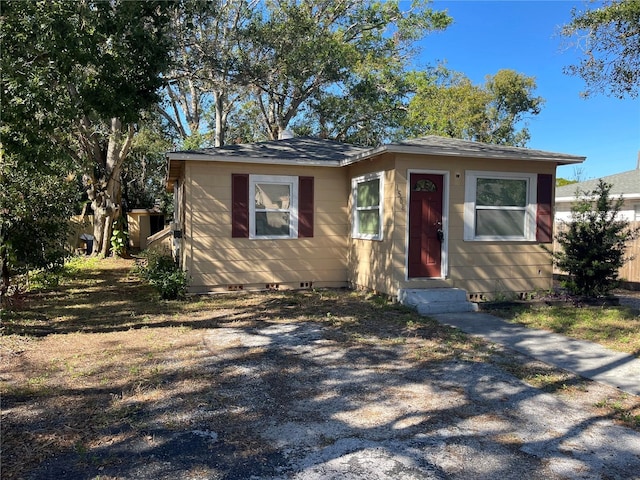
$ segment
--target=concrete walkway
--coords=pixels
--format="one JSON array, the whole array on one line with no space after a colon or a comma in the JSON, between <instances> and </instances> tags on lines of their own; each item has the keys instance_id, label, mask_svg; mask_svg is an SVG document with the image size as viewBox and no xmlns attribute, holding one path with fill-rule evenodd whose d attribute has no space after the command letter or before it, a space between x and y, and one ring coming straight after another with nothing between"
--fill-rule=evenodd
<instances>
[{"instance_id":1,"label":"concrete walkway","mask_svg":"<svg viewBox=\"0 0 640 480\"><path fill-rule=\"evenodd\" d=\"M633 395L640 395L640 360L631 355L613 351L591 342L571 339L562 335L520 326L488 314L471 312L472 313L447 313L430 316L441 323L455 327L469 334L479 336L489 341L506 346L544 362L575 373L587 378L611 385Z\"/></svg>"}]
</instances>

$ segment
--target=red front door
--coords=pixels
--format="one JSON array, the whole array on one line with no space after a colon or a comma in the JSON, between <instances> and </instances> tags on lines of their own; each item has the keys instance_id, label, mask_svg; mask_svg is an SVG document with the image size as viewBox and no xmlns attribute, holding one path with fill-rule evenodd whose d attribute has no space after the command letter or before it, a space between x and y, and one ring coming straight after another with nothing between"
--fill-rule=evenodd
<instances>
[{"instance_id":1,"label":"red front door","mask_svg":"<svg viewBox=\"0 0 640 480\"><path fill-rule=\"evenodd\" d=\"M444 238L442 222L443 192L444 176L436 174L411 173L410 177L409 224L408 267L408 276L413 278L420 277L441 277L442 242Z\"/></svg>"}]
</instances>

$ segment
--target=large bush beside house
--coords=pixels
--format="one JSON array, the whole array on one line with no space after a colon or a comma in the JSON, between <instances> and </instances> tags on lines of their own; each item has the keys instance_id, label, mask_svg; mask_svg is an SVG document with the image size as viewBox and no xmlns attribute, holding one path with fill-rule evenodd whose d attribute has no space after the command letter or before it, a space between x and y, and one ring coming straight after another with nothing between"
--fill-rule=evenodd
<instances>
[{"instance_id":1,"label":"large bush beside house","mask_svg":"<svg viewBox=\"0 0 640 480\"><path fill-rule=\"evenodd\" d=\"M566 227L557 234L556 238L561 248L553 254L556 266L569 275L564 284L571 293L587 297L600 297L608 294L618 285L618 271L627 259L625 255L628 242L638 234L638 229L631 229L628 221L620 218L619 212L623 202L621 198L615 199L610 197L611 184L600 180L596 188L591 191L578 192L577 196L578 200L571 206L571 218Z\"/></svg>"},{"instance_id":2,"label":"large bush beside house","mask_svg":"<svg viewBox=\"0 0 640 480\"><path fill-rule=\"evenodd\" d=\"M150 251L145 254L147 260L146 265L139 268L140 274L159 294L162 299L169 300L182 299L185 297L188 284L188 279L187 274L178 267L171 255L161 252Z\"/></svg>"}]
</instances>

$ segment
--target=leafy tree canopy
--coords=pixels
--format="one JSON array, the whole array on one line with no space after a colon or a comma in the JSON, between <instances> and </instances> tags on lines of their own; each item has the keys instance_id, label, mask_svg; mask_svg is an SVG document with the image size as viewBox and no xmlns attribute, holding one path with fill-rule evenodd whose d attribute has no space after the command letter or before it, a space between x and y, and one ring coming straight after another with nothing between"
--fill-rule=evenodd
<instances>
[{"instance_id":1,"label":"leafy tree canopy","mask_svg":"<svg viewBox=\"0 0 640 480\"><path fill-rule=\"evenodd\" d=\"M402 71L411 55L414 42L431 31L446 28L452 20L445 13L432 10L426 1L414 1L408 10L403 10L399 1L334 2L324 0L288 1L266 2L262 17L253 21L248 32L253 42L252 56L245 57L242 66L254 93L268 137L275 139L299 113L304 106L309 114L317 113L318 129L326 128L327 102L339 108L331 123L339 128L344 138L349 128L358 123L358 116L347 125L345 118L348 108L341 99L350 99L352 94L361 105L366 97L374 102L370 110L376 110L376 94L382 94L385 87L373 88L375 83L391 88L396 81L381 82Z\"/></svg>"},{"instance_id":2,"label":"leafy tree canopy","mask_svg":"<svg viewBox=\"0 0 640 480\"><path fill-rule=\"evenodd\" d=\"M583 56L578 64L569 66L564 70L567 74L581 76L586 83L587 88L583 95L588 96L598 92L621 98L628 96L636 98L640 92L640 0L607 0L600 6L591 10L579 11L575 9L572 12L572 20L562 28L561 34L574 40L576 46L583 51Z\"/></svg>"},{"instance_id":3,"label":"leafy tree canopy","mask_svg":"<svg viewBox=\"0 0 640 480\"><path fill-rule=\"evenodd\" d=\"M161 2L143 1L130 2L122 1L84 1L72 2L57 0L30 2L5 0L2 9L3 82L6 105L16 108L28 106L41 108L41 113L57 114L52 121L75 120L83 115L94 114L100 118L118 117L125 123L137 120L140 110L151 107L159 101L157 90L163 84L159 73L167 64L166 52L168 45L161 32L166 19Z\"/></svg>"},{"instance_id":4,"label":"leafy tree canopy","mask_svg":"<svg viewBox=\"0 0 640 480\"><path fill-rule=\"evenodd\" d=\"M556 185L557 187L564 186L577 183L577 180L573 180L567 179L561 177L557 177L556 181Z\"/></svg>"},{"instance_id":5,"label":"leafy tree canopy","mask_svg":"<svg viewBox=\"0 0 640 480\"><path fill-rule=\"evenodd\" d=\"M393 122L394 110L398 109L404 92L400 89L403 72L416 40L433 30L445 29L452 19L445 13L433 10L425 0L411 2L387 1L270 0L263 2L241 0L204 2L189 0L184 14L175 19L176 30L181 32L182 45L177 59L183 73L175 72L176 81L168 88L164 111L165 119L183 139L193 137L195 129L202 129L208 115L214 145L224 145L228 133L229 139L248 141L258 138L276 139L284 129L289 129L351 141L377 142L379 137L359 134L363 129L373 130L383 124L385 115ZM210 135L204 135L200 140L207 141Z\"/></svg>"},{"instance_id":6,"label":"leafy tree canopy","mask_svg":"<svg viewBox=\"0 0 640 480\"><path fill-rule=\"evenodd\" d=\"M123 164L122 173L123 203L127 210L138 208L145 208L149 209L159 205L164 211L169 204L165 187L166 163L166 152L172 150L172 143L157 119L153 118L146 118L140 124L127 159Z\"/></svg>"},{"instance_id":7,"label":"leafy tree canopy","mask_svg":"<svg viewBox=\"0 0 640 480\"><path fill-rule=\"evenodd\" d=\"M432 134L496 144L524 146L529 139L528 129L522 125L527 117L539 114L544 99L533 94L536 87L535 79L508 69L498 71L495 75L486 77L485 85L474 85L463 73L451 71L442 66L431 70L410 73L408 78L412 85L413 94L407 108L407 115L402 125L401 136L414 137Z\"/></svg>"},{"instance_id":8,"label":"leafy tree canopy","mask_svg":"<svg viewBox=\"0 0 640 480\"><path fill-rule=\"evenodd\" d=\"M7 0L2 2L0 36L3 52L0 60L2 69L1 88L3 110L2 145L7 161L19 169L24 185L47 186L52 194L57 191L59 202L74 205L65 198L67 172L86 173L92 184L102 189L113 206L119 203L120 170L135 130L135 123L143 110L153 108L159 100L157 92L163 81L161 75L168 63L167 53L170 43L164 32L174 3L157 1L77 1L53 0L28 2ZM33 193L45 203L33 207L42 216L47 217L45 206L51 210L50 218L59 218L55 213L55 205L37 191ZM0 240L6 244L28 246L6 238L10 230L5 229ZM113 219L113 210L101 217Z\"/></svg>"}]
</instances>

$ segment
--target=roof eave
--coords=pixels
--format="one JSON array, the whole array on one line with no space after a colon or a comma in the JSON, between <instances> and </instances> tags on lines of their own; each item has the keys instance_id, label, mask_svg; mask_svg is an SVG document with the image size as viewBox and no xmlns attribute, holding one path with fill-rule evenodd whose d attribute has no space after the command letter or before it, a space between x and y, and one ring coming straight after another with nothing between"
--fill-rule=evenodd
<instances>
[{"instance_id":1,"label":"roof eave","mask_svg":"<svg viewBox=\"0 0 640 480\"><path fill-rule=\"evenodd\" d=\"M342 161L339 165L344 166L353 164L363 160L369 159L384 153L425 154L437 156L481 158L526 161L548 162L562 165L579 164L586 160L586 156L560 155L555 156L543 155L518 155L517 152L507 152L503 153L487 152L453 151L450 149L434 147L413 146L395 145L391 144L378 147Z\"/></svg>"},{"instance_id":2,"label":"roof eave","mask_svg":"<svg viewBox=\"0 0 640 480\"><path fill-rule=\"evenodd\" d=\"M265 157L247 157L203 154L191 153L171 152L167 154L168 162L175 161L194 161L238 163L247 163L277 165L298 165L313 166L338 167L341 165L340 160L322 160L300 159L290 159Z\"/></svg>"},{"instance_id":3,"label":"roof eave","mask_svg":"<svg viewBox=\"0 0 640 480\"><path fill-rule=\"evenodd\" d=\"M220 163L234 163L253 164L274 165L297 166L334 167L340 167L342 163L338 160L321 160L269 158L245 157L190 153L174 152L170 152L166 155L167 159L167 168L166 189L169 193L173 191L173 183L180 177L185 161L198 161Z\"/></svg>"},{"instance_id":4,"label":"roof eave","mask_svg":"<svg viewBox=\"0 0 640 480\"><path fill-rule=\"evenodd\" d=\"M245 163L269 165L340 167L354 164L387 153L397 153L454 157L461 158L484 158L489 159L546 162L561 165L579 164L585 161L587 157L561 154L555 154L538 151L526 151L526 156L517 151L501 152L473 151L435 146L390 144L372 148L360 153L337 160L290 159L274 157L257 157L226 155L214 155L206 153L188 152L169 152L167 156L170 170L172 161L180 162L191 161ZM171 180L169 175L167 182Z\"/></svg>"},{"instance_id":5,"label":"roof eave","mask_svg":"<svg viewBox=\"0 0 640 480\"><path fill-rule=\"evenodd\" d=\"M621 198L624 200L631 200L640 199L640 193L625 194L621 194L611 193L609 197L617 198ZM578 197L574 195L572 196L555 197L555 201L560 203L567 202L572 202L577 201ZM592 199L596 197L587 197Z\"/></svg>"}]
</instances>

